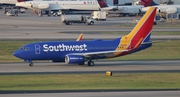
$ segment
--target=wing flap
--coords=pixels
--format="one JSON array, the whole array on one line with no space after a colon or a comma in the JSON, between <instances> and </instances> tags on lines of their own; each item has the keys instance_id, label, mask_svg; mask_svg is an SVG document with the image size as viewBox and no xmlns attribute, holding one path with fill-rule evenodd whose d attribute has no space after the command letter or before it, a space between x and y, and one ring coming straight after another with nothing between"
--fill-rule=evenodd
<instances>
[{"instance_id":1,"label":"wing flap","mask_svg":"<svg viewBox=\"0 0 180 97\"><path fill-rule=\"evenodd\" d=\"M111 55L109 54L113 54L119 52L126 52L129 50L115 50L111 51L106 51L94 52L80 53L73 53L73 55L81 55L88 58L91 57L105 57Z\"/></svg>"}]
</instances>

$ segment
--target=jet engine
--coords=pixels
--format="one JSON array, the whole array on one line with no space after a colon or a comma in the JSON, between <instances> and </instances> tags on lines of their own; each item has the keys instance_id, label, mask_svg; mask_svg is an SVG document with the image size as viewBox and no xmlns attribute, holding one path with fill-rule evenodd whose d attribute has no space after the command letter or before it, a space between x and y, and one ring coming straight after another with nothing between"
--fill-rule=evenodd
<instances>
[{"instance_id":1,"label":"jet engine","mask_svg":"<svg viewBox=\"0 0 180 97\"><path fill-rule=\"evenodd\" d=\"M47 3L40 3L36 4L31 4L31 8L40 9L48 9L49 8L49 4Z\"/></svg>"},{"instance_id":2,"label":"jet engine","mask_svg":"<svg viewBox=\"0 0 180 97\"><path fill-rule=\"evenodd\" d=\"M85 60L84 56L78 55L66 55L65 58L65 62L68 64L84 64Z\"/></svg>"},{"instance_id":3,"label":"jet engine","mask_svg":"<svg viewBox=\"0 0 180 97\"><path fill-rule=\"evenodd\" d=\"M177 8L173 7L171 8L161 8L157 10L159 13L172 14L177 12Z\"/></svg>"}]
</instances>

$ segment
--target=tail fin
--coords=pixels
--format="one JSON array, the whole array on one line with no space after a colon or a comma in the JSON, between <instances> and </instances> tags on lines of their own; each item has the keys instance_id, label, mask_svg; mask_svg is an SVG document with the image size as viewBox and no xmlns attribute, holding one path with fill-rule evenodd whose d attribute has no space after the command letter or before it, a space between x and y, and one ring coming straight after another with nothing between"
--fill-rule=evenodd
<instances>
[{"instance_id":1,"label":"tail fin","mask_svg":"<svg viewBox=\"0 0 180 97\"><path fill-rule=\"evenodd\" d=\"M114 11L118 10L118 7L116 6L111 6L107 4L104 0L98 0L98 3L100 7L99 11L100 10L107 11Z\"/></svg>"},{"instance_id":2,"label":"tail fin","mask_svg":"<svg viewBox=\"0 0 180 97\"><path fill-rule=\"evenodd\" d=\"M153 6L158 5L160 5L156 3L152 0L152 4L151 5Z\"/></svg>"},{"instance_id":3,"label":"tail fin","mask_svg":"<svg viewBox=\"0 0 180 97\"><path fill-rule=\"evenodd\" d=\"M145 6L144 7L152 6L159 5L157 4L152 0L141 0L141 4Z\"/></svg>"},{"instance_id":4,"label":"tail fin","mask_svg":"<svg viewBox=\"0 0 180 97\"><path fill-rule=\"evenodd\" d=\"M120 4L119 3L119 0L113 0L113 4L116 5Z\"/></svg>"},{"instance_id":5,"label":"tail fin","mask_svg":"<svg viewBox=\"0 0 180 97\"><path fill-rule=\"evenodd\" d=\"M154 7L150 7L150 8L138 23L131 32L127 35L121 38L123 39L120 40L126 40L126 41L129 45L129 47L127 48L131 49L135 49L139 47L143 41L150 41L150 37L154 21L154 20L156 13L156 9L158 8Z\"/></svg>"},{"instance_id":6,"label":"tail fin","mask_svg":"<svg viewBox=\"0 0 180 97\"><path fill-rule=\"evenodd\" d=\"M24 2L24 0L17 0L17 2Z\"/></svg>"},{"instance_id":7,"label":"tail fin","mask_svg":"<svg viewBox=\"0 0 180 97\"><path fill-rule=\"evenodd\" d=\"M106 1L103 0L98 0L98 3L101 8L104 8L109 6L104 2Z\"/></svg>"},{"instance_id":8,"label":"tail fin","mask_svg":"<svg viewBox=\"0 0 180 97\"><path fill-rule=\"evenodd\" d=\"M76 41L81 41L83 36L83 33L81 33L77 39Z\"/></svg>"},{"instance_id":9,"label":"tail fin","mask_svg":"<svg viewBox=\"0 0 180 97\"><path fill-rule=\"evenodd\" d=\"M17 0L17 2L21 2L30 1L34 1L32 0Z\"/></svg>"}]
</instances>

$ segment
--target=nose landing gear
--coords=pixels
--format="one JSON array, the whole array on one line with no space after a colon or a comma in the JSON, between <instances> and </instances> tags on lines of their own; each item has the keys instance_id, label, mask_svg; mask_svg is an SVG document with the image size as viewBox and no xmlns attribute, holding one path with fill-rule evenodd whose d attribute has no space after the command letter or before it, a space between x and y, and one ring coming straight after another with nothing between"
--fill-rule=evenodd
<instances>
[{"instance_id":1,"label":"nose landing gear","mask_svg":"<svg viewBox=\"0 0 180 97\"><path fill-rule=\"evenodd\" d=\"M33 66L33 62L30 62L29 65L31 68Z\"/></svg>"}]
</instances>

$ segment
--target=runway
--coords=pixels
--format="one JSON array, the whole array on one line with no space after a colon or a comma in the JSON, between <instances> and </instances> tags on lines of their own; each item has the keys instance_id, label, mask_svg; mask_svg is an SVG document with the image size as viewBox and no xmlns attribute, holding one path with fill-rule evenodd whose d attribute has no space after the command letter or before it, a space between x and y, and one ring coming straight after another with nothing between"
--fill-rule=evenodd
<instances>
[{"instance_id":1,"label":"runway","mask_svg":"<svg viewBox=\"0 0 180 97\"><path fill-rule=\"evenodd\" d=\"M179 97L180 93L179 91L131 91L127 92L129 91L122 92L124 91L120 92L105 92L101 91L103 92L91 92L75 93L71 92L73 93L41 93L25 94L27 93L23 94L1 94L1 97Z\"/></svg>"},{"instance_id":2,"label":"runway","mask_svg":"<svg viewBox=\"0 0 180 97\"><path fill-rule=\"evenodd\" d=\"M68 65L64 63L57 63L43 62L34 63L34 66L29 68L28 63L21 62L23 63L0 63L0 73L1 75L8 74L86 74L84 73L88 74L93 73L93 74L100 73L104 73L107 71L111 71L115 73L145 73L152 72L150 73L157 72L180 72L180 61L178 60L169 60L165 61L95 61L95 66L90 67L86 65L82 66L76 65Z\"/></svg>"}]
</instances>

